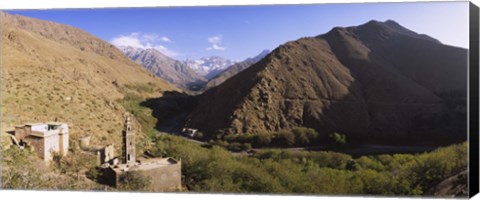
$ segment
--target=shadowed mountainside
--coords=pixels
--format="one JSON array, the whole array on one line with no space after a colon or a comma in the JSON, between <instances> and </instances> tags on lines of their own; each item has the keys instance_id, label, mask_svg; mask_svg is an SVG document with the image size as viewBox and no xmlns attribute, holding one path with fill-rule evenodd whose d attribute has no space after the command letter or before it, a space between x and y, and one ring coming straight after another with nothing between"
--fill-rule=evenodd
<instances>
[{"instance_id":1,"label":"shadowed mountainside","mask_svg":"<svg viewBox=\"0 0 480 200\"><path fill-rule=\"evenodd\" d=\"M186 126L196 128L205 133L208 138L224 134L271 132L290 129L301 126L313 128L324 136L334 132L345 133L350 140L377 143L420 144L447 144L466 140L466 86L467 50L442 44L433 38L413 32L390 20L386 22L371 21L363 25L352 27L336 27L327 33L316 37L304 38L281 45L266 57L252 66L229 79L220 85L207 91L199 97L198 104L188 117Z\"/></svg>"}]
</instances>

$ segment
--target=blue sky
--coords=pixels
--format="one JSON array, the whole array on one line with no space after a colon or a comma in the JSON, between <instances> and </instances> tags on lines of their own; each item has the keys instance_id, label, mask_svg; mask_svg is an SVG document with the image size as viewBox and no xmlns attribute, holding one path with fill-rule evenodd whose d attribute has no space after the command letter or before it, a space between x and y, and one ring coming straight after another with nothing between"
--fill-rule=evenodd
<instances>
[{"instance_id":1,"label":"blue sky","mask_svg":"<svg viewBox=\"0 0 480 200\"><path fill-rule=\"evenodd\" d=\"M337 26L345 26L360 25L372 19L382 21L391 19L416 32L428 34L446 44L468 48L468 2L422 2L420 3L387 3L288 5L255 6L182 7L102 9L37 10L9 11L11 13L68 24L82 29L106 41L119 45L123 44L146 48L150 47L155 48L177 59L183 59L187 58L196 59L205 56L221 56L229 59L240 60L254 56L264 49L274 49L280 44L306 36L314 36L322 34Z\"/></svg>"}]
</instances>

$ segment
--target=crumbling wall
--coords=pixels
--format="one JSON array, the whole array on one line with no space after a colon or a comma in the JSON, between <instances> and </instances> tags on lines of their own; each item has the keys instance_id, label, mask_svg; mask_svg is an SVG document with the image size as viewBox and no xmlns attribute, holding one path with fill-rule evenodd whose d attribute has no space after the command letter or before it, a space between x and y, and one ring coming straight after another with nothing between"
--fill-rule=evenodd
<instances>
[{"instance_id":1,"label":"crumbling wall","mask_svg":"<svg viewBox=\"0 0 480 200\"><path fill-rule=\"evenodd\" d=\"M45 152L45 146L44 138L35 137L31 136L24 138L24 142L25 142L27 146L33 147L34 150L40 158L45 160L46 157Z\"/></svg>"},{"instance_id":2,"label":"crumbling wall","mask_svg":"<svg viewBox=\"0 0 480 200\"><path fill-rule=\"evenodd\" d=\"M113 143L108 145L99 150L99 154L100 164L107 163L114 159L115 157L115 151Z\"/></svg>"},{"instance_id":3,"label":"crumbling wall","mask_svg":"<svg viewBox=\"0 0 480 200\"><path fill-rule=\"evenodd\" d=\"M117 183L119 178L121 174L117 174L117 172L110 167L106 167L108 168L102 168L102 179L99 181L102 183L113 187L117 187Z\"/></svg>"},{"instance_id":4,"label":"crumbling wall","mask_svg":"<svg viewBox=\"0 0 480 200\"><path fill-rule=\"evenodd\" d=\"M15 127L14 135L19 141L22 140L27 136L28 136L28 135L27 131L25 127Z\"/></svg>"},{"instance_id":5,"label":"crumbling wall","mask_svg":"<svg viewBox=\"0 0 480 200\"><path fill-rule=\"evenodd\" d=\"M165 166L161 166L156 168L145 170L141 170L142 173L147 177L151 177L151 191L158 192L168 191L172 191L176 189L181 188L181 164L180 162L175 164Z\"/></svg>"},{"instance_id":6,"label":"crumbling wall","mask_svg":"<svg viewBox=\"0 0 480 200\"><path fill-rule=\"evenodd\" d=\"M90 135L88 136L84 136L79 138L79 143L80 149L85 150L89 148L90 144L91 135L90 137Z\"/></svg>"}]
</instances>

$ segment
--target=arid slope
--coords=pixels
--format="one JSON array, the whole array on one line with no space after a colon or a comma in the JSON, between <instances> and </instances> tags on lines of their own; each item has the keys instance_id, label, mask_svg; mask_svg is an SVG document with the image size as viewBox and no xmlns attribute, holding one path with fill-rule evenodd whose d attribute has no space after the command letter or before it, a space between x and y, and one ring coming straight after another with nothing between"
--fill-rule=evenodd
<instances>
[{"instance_id":1,"label":"arid slope","mask_svg":"<svg viewBox=\"0 0 480 200\"><path fill-rule=\"evenodd\" d=\"M281 45L264 59L216 87L209 90L199 97L199 103L187 120L186 126L197 128L210 137L220 134L257 133L287 130L301 126L314 128L324 136L337 131L344 134L352 140L379 143L400 143L405 144L424 143L450 143L466 139L465 128L467 50L442 44L436 40L409 30L392 21L383 22L371 21L360 26L344 28L338 27L325 34L310 38L304 38Z\"/></svg>"},{"instance_id":2,"label":"arid slope","mask_svg":"<svg viewBox=\"0 0 480 200\"><path fill-rule=\"evenodd\" d=\"M160 79L129 59L120 51L112 45L77 28L52 22L4 13L0 13L2 32L2 124L3 132L16 125L28 122L40 122L57 120L69 123L71 136L71 144L76 143L75 139L82 135L93 135L92 144L103 144L114 143L118 148L120 143L122 124L125 110L116 100L123 98L126 93L133 93L146 97L161 96L164 90L179 90L165 81Z\"/></svg>"},{"instance_id":3,"label":"arid slope","mask_svg":"<svg viewBox=\"0 0 480 200\"><path fill-rule=\"evenodd\" d=\"M208 89L216 86L219 85L228 79L242 71L251 66L262 59L263 58L271 52L268 50L263 50L260 54L252 58L248 58L241 62L232 65L214 77L206 83L205 88L206 89Z\"/></svg>"}]
</instances>

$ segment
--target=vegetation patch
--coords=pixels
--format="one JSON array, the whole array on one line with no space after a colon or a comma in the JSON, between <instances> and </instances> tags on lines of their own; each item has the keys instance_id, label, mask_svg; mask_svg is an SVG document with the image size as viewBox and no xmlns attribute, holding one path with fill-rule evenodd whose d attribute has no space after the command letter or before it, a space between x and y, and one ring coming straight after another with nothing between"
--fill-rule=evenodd
<instances>
[{"instance_id":1,"label":"vegetation patch","mask_svg":"<svg viewBox=\"0 0 480 200\"><path fill-rule=\"evenodd\" d=\"M151 152L157 156L171 156L182 161L182 173L185 177L184 183L190 191L203 192L281 193L310 194L369 194L392 195L422 195L441 181L466 169L467 165L466 154L467 147L465 143L450 146L427 153L413 155L405 154L366 156L354 159L349 155L335 152L324 151L314 152L303 151L269 150L259 151L250 156L235 156L225 149L215 145L210 148L205 148L200 145L189 142L177 136L162 135L152 138L153 146Z\"/></svg>"}]
</instances>

